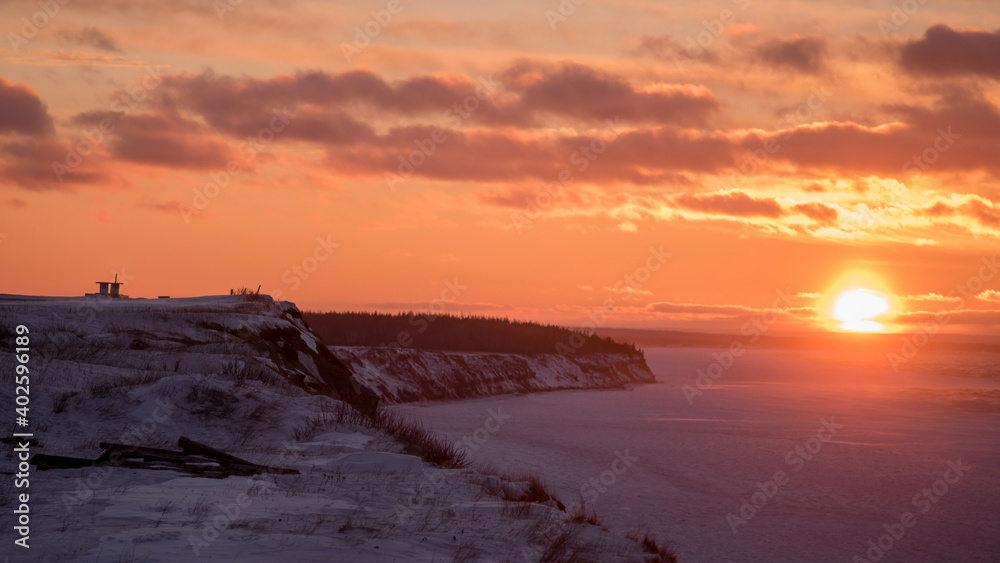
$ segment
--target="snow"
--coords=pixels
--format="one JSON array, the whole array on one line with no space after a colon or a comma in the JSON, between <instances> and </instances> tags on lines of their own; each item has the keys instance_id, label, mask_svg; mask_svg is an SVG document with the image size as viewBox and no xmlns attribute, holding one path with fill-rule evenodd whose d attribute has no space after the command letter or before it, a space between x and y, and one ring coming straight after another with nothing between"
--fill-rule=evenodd
<instances>
[{"instance_id":1,"label":"snow","mask_svg":"<svg viewBox=\"0 0 1000 563\"><path fill-rule=\"evenodd\" d=\"M474 435L489 410L500 408L511 416L499 430L469 445L470 456L501 469L531 470L542 476L564 501L588 501L609 528L620 533L643 526L671 544L683 562L828 561L865 561L870 539L892 545L879 559L885 562L1000 562L1000 382L996 377L997 356L921 352L898 373L892 371L884 355L749 350L689 404L684 386L696 387L697 370L708 370L718 349L646 349L646 357L660 383L623 390L572 391L438 403L397 405L392 410L418 419L456 443ZM740 515L741 499L750 497L782 470L789 480L734 533L726 515ZM972 467L933 504L920 496L924 488L944 487L951 461ZM916 520L901 539L879 539L909 511ZM813 441L824 420L843 425L828 441ZM616 463L616 452L639 458L630 468ZM806 460L795 448L821 447ZM963 366L962 370L943 370L941 366Z\"/></svg>"},{"instance_id":2,"label":"snow","mask_svg":"<svg viewBox=\"0 0 1000 563\"><path fill-rule=\"evenodd\" d=\"M363 473L370 472L393 473L410 473L420 471L423 465L421 459L416 456L383 452L360 452L344 454L336 457L317 465L326 471L346 473Z\"/></svg>"},{"instance_id":3,"label":"snow","mask_svg":"<svg viewBox=\"0 0 1000 563\"><path fill-rule=\"evenodd\" d=\"M258 464L300 470L300 474L208 479L164 471L97 466L68 470L32 471L30 479L31 549L4 547L14 561L304 561L447 561L452 560L537 561L566 534L568 548L602 561L641 561L648 557L636 542L585 523L569 522L569 514L549 505L502 501L487 490L524 490L523 480L497 476L482 468L445 469L422 461L377 428L361 423L350 406L296 383L318 367L306 351L318 340L295 315L294 305L234 296L157 300L0 297L0 330L24 323L31 329L31 379L30 428L38 442L31 453L97 458L103 441L176 450L181 435ZM297 331L308 346L299 350L299 363L278 365L277 343L260 338L261 330ZM10 542L15 494L11 478L0 481L0 528ZM0 371L12 374L16 362L9 347L0 349ZM0 389L2 404L14 405L12 385ZM14 467L14 448L4 448L3 467Z\"/></svg>"}]
</instances>

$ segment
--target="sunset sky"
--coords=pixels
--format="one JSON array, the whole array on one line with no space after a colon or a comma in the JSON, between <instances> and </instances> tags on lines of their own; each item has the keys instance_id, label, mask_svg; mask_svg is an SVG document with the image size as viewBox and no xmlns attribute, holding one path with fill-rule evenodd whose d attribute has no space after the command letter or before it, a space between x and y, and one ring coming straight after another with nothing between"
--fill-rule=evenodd
<instances>
[{"instance_id":1,"label":"sunset sky","mask_svg":"<svg viewBox=\"0 0 1000 563\"><path fill-rule=\"evenodd\" d=\"M780 2L759 0L671 3L636 0L469 3L410 0L351 2L261 0L5 0L0 15L0 293L78 296L118 273L126 294L138 297L207 295L247 285L313 310L447 310L579 325L589 318L602 325L736 332L748 320L778 308L776 329L835 329L834 308L841 291L867 290L889 306L877 319L888 330L912 331L935 322L946 332L1000 333L1000 7L993 1Z\"/></svg>"}]
</instances>

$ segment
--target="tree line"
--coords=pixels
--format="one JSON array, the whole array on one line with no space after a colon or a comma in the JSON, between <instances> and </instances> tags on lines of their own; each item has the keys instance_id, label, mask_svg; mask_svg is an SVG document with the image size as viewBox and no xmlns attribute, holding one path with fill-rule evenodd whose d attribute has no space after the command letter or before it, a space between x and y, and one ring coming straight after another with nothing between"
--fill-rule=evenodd
<instances>
[{"instance_id":1,"label":"tree line","mask_svg":"<svg viewBox=\"0 0 1000 563\"><path fill-rule=\"evenodd\" d=\"M633 345L559 326L512 320L501 317L436 315L414 313L344 312L307 312L302 316L327 345L411 348L421 350L529 354L611 353L641 355L641 351Z\"/></svg>"}]
</instances>

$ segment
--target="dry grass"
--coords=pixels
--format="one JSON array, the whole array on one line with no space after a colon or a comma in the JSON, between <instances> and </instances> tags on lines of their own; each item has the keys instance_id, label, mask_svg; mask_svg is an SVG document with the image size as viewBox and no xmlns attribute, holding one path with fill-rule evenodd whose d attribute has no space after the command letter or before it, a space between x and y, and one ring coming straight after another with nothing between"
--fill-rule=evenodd
<instances>
[{"instance_id":1,"label":"dry grass","mask_svg":"<svg viewBox=\"0 0 1000 563\"><path fill-rule=\"evenodd\" d=\"M461 468L469 465L469 461L465 452L457 448L452 444L437 437L424 427L415 422L407 420L385 409L380 409L376 416L375 427L385 432L403 444L405 453L416 455L427 462L432 463L444 468Z\"/></svg>"},{"instance_id":2,"label":"dry grass","mask_svg":"<svg viewBox=\"0 0 1000 563\"><path fill-rule=\"evenodd\" d=\"M640 544L645 552L657 556L656 562L661 563L677 563L677 558L669 548L669 544L662 545L647 533L641 530L627 533L626 537Z\"/></svg>"}]
</instances>

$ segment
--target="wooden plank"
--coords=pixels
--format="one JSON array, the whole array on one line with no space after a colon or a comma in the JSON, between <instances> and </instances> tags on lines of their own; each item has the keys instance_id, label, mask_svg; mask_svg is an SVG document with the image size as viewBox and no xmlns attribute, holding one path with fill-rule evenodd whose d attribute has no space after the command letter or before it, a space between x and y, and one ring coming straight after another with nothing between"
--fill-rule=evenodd
<instances>
[{"instance_id":1,"label":"wooden plank","mask_svg":"<svg viewBox=\"0 0 1000 563\"><path fill-rule=\"evenodd\" d=\"M183 453L175 450L169 450L139 446L104 442L100 442L99 447L109 450L122 451L135 451L140 450L152 453L169 454L179 454Z\"/></svg>"},{"instance_id":2,"label":"wooden plank","mask_svg":"<svg viewBox=\"0 0 1000 563\"><path fill-rule=\"evenodd\" d=\"M250 462L223 452L207 445L196 442L185 437L181 436L178 441L178 445L183 451L199 454L218 459L245 464L256 465Z\"/></svg>"},{"instance_id":3,"label":"wooden plank","mask_svg":"<svg viewBox=\"0 0 1000 563\"><path fill-rule=\"evenodd\" d=\"M78 468L96 465L108 465L139 469L167 469L215 478L222 478L230 475L247 476L268 472L279 474L299 474L298 470L262 466L225 453L181 436L178 442L183 451L169 450L103 442L98 445L106 450L97 460L37 454L31 460L40 470L63 468Z\"/></svg>"},{"instance_id":4,"label":"wooden plank","mask_svg":"<svg viewBox=\"0 0 1000 563\"><path fill-rule=\"evenodd\" d=\"M79 458L41 454L36 454L31 458L31 462L36 466L38 470L58 469L79 468L88 467L96 464L94 460Z\"/></svg>"}]
</instances>

